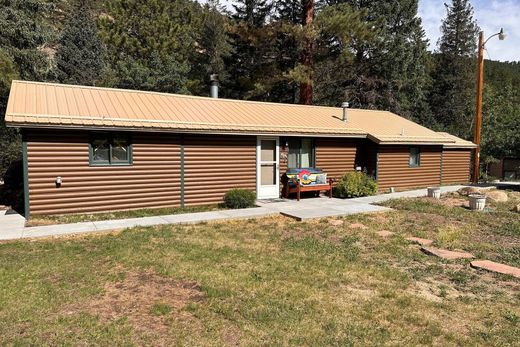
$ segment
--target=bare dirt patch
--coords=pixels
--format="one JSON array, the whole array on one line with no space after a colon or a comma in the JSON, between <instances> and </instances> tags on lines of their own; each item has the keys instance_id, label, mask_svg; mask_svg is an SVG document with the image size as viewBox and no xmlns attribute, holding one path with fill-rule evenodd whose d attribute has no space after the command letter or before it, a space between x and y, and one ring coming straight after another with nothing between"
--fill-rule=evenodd
<instances>
[{"instance_id":1,"label":"bare dirt patch","mask_svg":"<svg viewBox=\"0 0 520 347\"><path fill-rule=\"evenodd\" d=\"M151 271L142 272L128 272L123 280L119 282L110 282L105 285L103 294L79 306L67 310L69 314L80 312L86 312L99 317L100 321L105 323L126 317L136 331L147 334L162 334L167 332L170 320L187 320L192 319L191 315L183 310L186 305L191 302L198 302L205 299L198 283L193 281L182 281L163 277Z\"/></svg>"}]
</instances>

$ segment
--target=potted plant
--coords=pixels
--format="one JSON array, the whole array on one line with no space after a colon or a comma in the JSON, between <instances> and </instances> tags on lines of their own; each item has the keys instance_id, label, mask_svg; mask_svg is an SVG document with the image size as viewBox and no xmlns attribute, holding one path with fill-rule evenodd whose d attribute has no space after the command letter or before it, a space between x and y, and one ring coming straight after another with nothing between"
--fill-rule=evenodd
<instances>
[{"instance_id":1,"label":"potted plant","mask_svg":"<svg viewBox=\"0 0 520 347\"><path fill-rule=\"evenodd\" d=\"M486 196L481 194L471 194L470 196L469 194L469 199L470 209L473 210L481 211L485 208L486 200Z\"/></svg>"},{"instance_id":2,"label":"potted plant","mask_svg":"<svg viewBox=\"0 0 520 347\"><path fill-rule=\"evenodd\" d=\"M427 189L427 193L428 197L434 198L436 199L440 199L441 195L441 192L440 187L428 187Z\"/></svg>"}]
</instances>

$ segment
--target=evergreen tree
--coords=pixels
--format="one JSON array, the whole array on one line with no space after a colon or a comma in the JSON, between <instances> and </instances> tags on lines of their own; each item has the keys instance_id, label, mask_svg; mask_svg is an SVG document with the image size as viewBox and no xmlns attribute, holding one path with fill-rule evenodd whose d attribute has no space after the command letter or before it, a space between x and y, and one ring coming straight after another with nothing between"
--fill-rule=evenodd
<instances>
[{"instance_id":1,"label":"evergreen tree","mask_svg":"<svg viewBox=\"0 0 520 347\"><path fill-rule=\"evenodd\" d=\"M72 13L64 29L61 37L56 55L56 75L58 80L63 83L86 85L95 85L100 78L104 63L104 47L98 35L97 27L88 4L88 0L79 0L77 5L73 8Z\"/></svg>"},{"instance_id":2,"label":"evergreen tree","mask_svg":"<svg viewBox=\"0 0 520 347\"><path fill-rule=\"evenodd\" d=\"M201 14L199 5L189 0L112 0L107 7L107 12L100 21L101 36L107 47L110 68L112 73L109 84L124 88L152 90L177 93L188 93L190 66L189 62L193 60L198 48L197 40L201 26Z\"/></svg>"},{"instance_id":3,"label":"evergreen tree","mask_svg":"<svg viewBox=\"0 0 520 347\"><path fill-rule=\"evenodd\" d=\"M202 22L202 29L198 38L199 54L196 61L192 62L193 70L193 74L199 76L194 79L200 82L197 89L193 83L190 90L196 94L208 94L208 84L210 74L218 74L220 80L225 82L227 78L227 68L225 65L225 59L231 55L233 48L230 42L228 17L226 15L225 10L220 4L218 0L211 0L203 7Z\"/></svg>"},{"instance_id":4,"label":"evergreen tree","mask_svg":"<svg viewBox=\"0 0 520 347\"><path fill-rule=\"evenodd\" d=\"M350 38L348 44L339 46L333 39L330 44L334 54L338 54L338 48L345 52L342 59L321 66L324 79L320 81L320 87L325 86L325 92L334 94L324 95L321 90L319 99L324 97L328 100L332 100L332 96L338 98L339 90L338 86L342 86L344 93L343 99L347 100L355 107L390 110L417 120L427 122L429 114L426 91L430 81L428 72L429 58L424 30L417 15L418 0L341 0L337 1L329 0L320 2L320 6L325 12L329 7L336 8L335 14L327 13L329 26L346 31L346 37ZM345 26L345 22L353 19L344 18L350 11L361 16L358 21L361 25Z\"/></svg>"},{"instance_id":5,"label":"evergreen tree","mask_svg":"<svg viewBox=\"0 0 520 347\"><path fill-rule=\"evenodd\" d=\"M271 100L271 95L273 80L278 79L280 75L276 68L274 34L273 28L269 20L272 14L273 7L272 2L264 0L237 0L233 5L235 10L232 16L233 22L231 29L232 54L225 60L229 76L229 80L223 83L224 88L223 93L229 97L240 99Z\"/></svg>"},{"instance_id":6,"label":"evergreen tree","mask_svg":"<svg viewBox=\"0 0 520 347\"><path fill-rule=\"evenodd\" d=\"M11 58L17 67L21 78L32 80L43 80L49 69L48 50L45 44L52 40L53 32L52 28L49 24L48 19L53 12L54 6L45 0L0 0L0 48L4 49Z\"/></svg>"},{"instance_id":7,"label":"evergreen tree","mask_svg":"<svg viewBox=\"0 0 520 347\"><path fill-rule=\"evenodd\" d=\"M49 19L53 13L55 7L46 0L0 0L0 178L4 175L8 167L17 160L21 159L21 138L19 130L5 127L5 111L12 79L19 78L29 80L44 80L49 69L49 48L47 44L53 38L53 31L49 23Z\"/></svg>"},{"instance_id":8,"label":"evergreen tree","mask_svg":"<svg viewBox=\"0 0 520 347\"><path fill-rule=\"evenodd\" d=\"M443 21L441 29L442 35L438 42L438 51L435 57L435 67L433 73L434 84L432 89L431 106L437 121L448 131L456 135L466 138L470 138L472 125L474 101L475 59L479 29L473 17L473 9L468 0L452 0L451 5L446 5L447 15Z\"/></svg>"}]
</instances>

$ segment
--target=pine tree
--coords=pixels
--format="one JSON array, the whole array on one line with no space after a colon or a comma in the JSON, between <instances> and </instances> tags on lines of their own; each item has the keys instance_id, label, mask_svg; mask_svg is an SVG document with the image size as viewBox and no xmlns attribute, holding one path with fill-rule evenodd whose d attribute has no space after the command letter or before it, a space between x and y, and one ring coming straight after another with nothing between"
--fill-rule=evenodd
<instances>
[{"instance_id":1,"label":"pine tree","mask_svg":"<svg viewBox=\"0 0 520 347\"><path fill-rule=\"evenodd\" d=\"M324 95L320 90L320 97L332 100L332 96L339 97L339 86L343 86L344 96L354 107L390 110L420 121L430 122L426 91L429 84L429 56L424 32L417 14L418 0L354 0L332 1L321 1L320 6L324 11L331 6L337 8L336 13L327 13L328 26L340 28L353 19L345 17L349 11L360 16L358 20L359 25L351 25L343 28L350 38L348 45L339 47L335 41L331 40L333 57L339 48L345 53L342 59L320 67L324 69L320 74L326 76L325 80L317 82L333 95Z\"/></svg>"},{"instance_id":2,"label":"pine tree","mask_svg":"<svg viewBox=\"0 0 520 347\"><path fill-rule=\"evenodd\" d=\"M45 0L6 0L0 2L0 178L4 175L8 167L16 161L21 160L21 138L19 130L5 127L5 111L12 79L18 78L30 80L44 80L49 70L49 54L50 50L47 44L53 37L53 30L49 23L49 17L53 14L54 6Z\"/></svg>"},{"instance_id":3,"label":"pine tree","mask_svg":"<svg viewBox=\"0 0 520 347\"><path fill-rule=\"evenodd\" d=\"M303 11L302 18L302 23L304 34L304 42L301 54L301 63L300 67L304 77L300 84L300 94L299 103L308 105L312 104L313 94L314 66L316 39L314 24L315 0L302 0Z\"/></svg>"},{"instance_id":4,"label":"pine tree","mask_svg":"<svg viewBox=\"0 0 520 347\"><path fill-rule=\"evenodd\" d=\"M200 32L202 16L199 5L189 0L172 1L168 0L114 0L107 5L107 12L100 21L101 36L107 47L111 75L110 84L124 88L152 90L177 93L187 93L189 84L198 82L190 82L190 62L194 60L198 48L197 40Z\"/></svg>"},{"instance_id":5,"label":"pine tree","mask_svg":"<svg viewBox=\"0 0 520 347\"><path fill-rule=\"evenodd\" d=\"M233 50L229 33L229 18L224 8L218 0L211 0L203 6L202 13L202 26L198 39L197 37L198 49L197 48L198 55L191 61L192 69L192 83L190 87L191 92L198 95L204 95L208 93L209 87L209 77L213 74L217 74L221 82L225 82L228 76L227 72L228 68L225 63L225 59L229 57Z\"/></svg>"},{"instance_id":6,"label":"pine tree","mask_svg":"<svg viewBox=\"0 0 520 347\"><path fill-rule=\"evenodd\" d=\"M442 35L438 42L438 51L435 58L435 67L433 73L434 82L431 99L433 112L439 123L449 132L467 138L471 137L471 125L473 117L473 108L475 69L475 59L478 33L479 29L473 17L473 9L468 0L453 0L451 5L446 5L447 15L443 21L441 29Z\"/></svg>"},{"instance_id":7,"label":"pine tree","mask_svg":"<svg viewBox=\"0 0 520 347\"><path fill-rule=\"evenodd\" d=\"M92 15L88 0L79 0L76 6L73 8L72 13L63 31L56 54L56 75L58 80L63 83L86 85L95 85L100 78L104 63L104 46L98 35L97 27Z\"/></svg>"},{"instance_id":8,"label":"pine tree","mask_svg":"<svg viewBox=\"0 0 520 347\"><path fill-rule=\"evenodd\" d=\"M268 22L272 12L273 6L270 1L262 0L237 0L233 5L235 10L232 16L233 23L231 31L232 54L225 60L229 77L228 81L223 81L223 94L229 97L240 99L270 100L273 78L280 75L276 68L276 63L274 55L273 28Z\"/></svg>"},{"instance_id":9,"label":"pine tree","mask_svg":"<svg viewBox=\"0 0 520 347\"><path fill-rule=\"evenodd\" d=\"M21 78L32 80L43 80L49 69L49 57L45 44L52 40L53 36L53 31L47 19L53 12L54 6L45 0L11 0L0 2L0 48L4 49L11 58L17 67Z\"/></svg>"}]
</instances>

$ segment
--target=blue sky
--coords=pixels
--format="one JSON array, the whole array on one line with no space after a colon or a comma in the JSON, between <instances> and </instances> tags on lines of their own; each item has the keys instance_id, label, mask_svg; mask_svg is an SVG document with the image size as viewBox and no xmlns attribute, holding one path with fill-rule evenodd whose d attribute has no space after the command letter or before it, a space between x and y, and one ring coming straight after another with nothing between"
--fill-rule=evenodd
<instances>
[{"instance_id":1,"label":"blue sky","mask_svg":"<svg viewBox=\"0 0 520 347\"><path fill-rule=\"evenodd\" d=\"M489 59L505 61L516 61L520 60L520 0L470 0L475 10L475 16L481 29L484 30L486 37L497 32L503 27L507 34L506 41L501 41L494 39L489 41L486 48L485 58ZM423 25L430 43L430 49L434 51L438 39L440 35L440 27L442 18L446 15L444 3L451 0L419 0L419 14L423 20ZM221 0L221 3L228 5L233 1L227 0ZM199 2L206 2L203 0L199 0Z\"/></svg>"}]
</instances>

